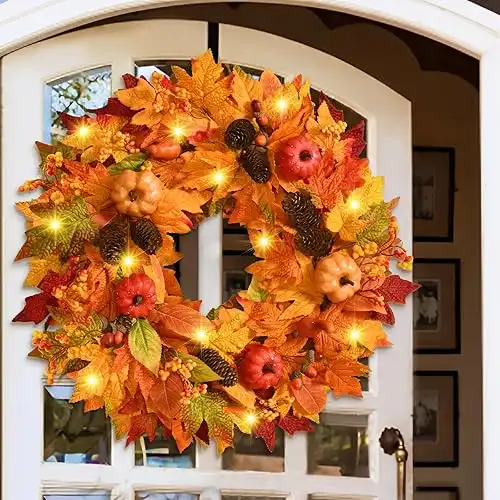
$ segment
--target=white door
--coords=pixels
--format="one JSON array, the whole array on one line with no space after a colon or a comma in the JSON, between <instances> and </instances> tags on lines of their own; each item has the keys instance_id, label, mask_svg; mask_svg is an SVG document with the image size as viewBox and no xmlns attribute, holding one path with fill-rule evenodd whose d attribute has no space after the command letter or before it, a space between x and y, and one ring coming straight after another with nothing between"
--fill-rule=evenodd
<instances>
[{"instance_id":1,"label":"white door","mask_svg":"<svg viewBox=\"0 0 500 500\"><path fill-rule=\"evenodd\" d=\"M236 499L240 497L289 499L324 498L335 500L371 499L396 500L396 462L379 449L378 438L384 427L398 427L411 448L412 367L411 306L396 311L396 326L389 331L394 347L376 353L369 361L372 372L364 399L329 400L319 428L314 435L297 434L283 439L274 456L260 451L257 443L240 440L235 451L218 458L214 450L189 450L179 456L167 441L148 448L143 441L128 448L112 440L107 422L98 416L84 424L96 429L96 441L82 449L75 429L70 447L67 435L63 444L51 435L54 419L70 418L68 402L69 381L46 388L41 364L26 358L31 342L31 327L9 323L20 309L27 291L21 288L27 269L23 264L11 264L23 241L23 219L15 213L14 203L20 200L15 190L27 179L36 175L37 159L33 145L36 140L50 140L50 134L63 133L51 111L66 109L73 114L102 105L113 89L120 88L122 73L143 74L155 67L186 61L205 50L209 43L206 23L171 20L132 22L82 30L41 42L12 53L2 60L2 108L3 308L2 362L3 422L3 498L62 500L162 500L212 498ZM347 108L351 116L361 115L367 122L368 155L374 173L386 176L385 198L402 196L398 211L402 238L408 245L411 240L411 150L409 102L369 76L324 53L275 36L244 29L220 25L218 49L221 61L257 70L269 68L287 79L299 72L310 78L313 88L321 90ZM197 291L207 310L222 301L223 242L221 220L213 218L200 228L197 239L206 251L198 253ZM190 259L197 259L197 252L189 248ZM411 476L408 482L408 496L411 491Z\"/></svg>"}]
</instances>

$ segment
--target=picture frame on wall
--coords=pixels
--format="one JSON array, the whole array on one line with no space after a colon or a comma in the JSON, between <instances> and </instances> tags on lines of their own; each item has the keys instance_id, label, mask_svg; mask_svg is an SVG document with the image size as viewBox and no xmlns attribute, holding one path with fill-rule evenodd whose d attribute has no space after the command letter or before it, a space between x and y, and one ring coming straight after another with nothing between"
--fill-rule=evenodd
<instances>
[{"instance_id":1,"label":"picture frame on wall","mask_svg":"<svg viewBox=\"0 0 500 500\"><path fill-rule=\"evenodd\" d=\"M414 350L415 354L459 354L461 350L461 321L460 274L461 264L459 259L444 259L417 258L414 262L413 280L421 286L413 295L413 316Z\"/></svg>"},{"instance_id":2,"label":"picture frame on wall","mask_svg":"<svg viewBox=\"0 0 500 500\"><path fill-rule=\"evenodd\" d=\"M414 427L413 458L415 467L459 467L459 417L458 371L415 371L414 376L414 397L413 420Z\"/></svg>"},{"instance_id":3,"label":"picture frame on wall","mask_svg":"<svg viewBox=\"0 0 500 500\"><path fill-rule=\"evenodd\" d=\"M454 235L455 175L455 149L450 147L414 146L413 151L413 228L414 240L418 242L452 242Z\"/></svg>"},{"instance_id":4,"label":"picture frame on wall","mask_svg":"<svg viewBox=\"0 0 500 500\"><path fill-rule=\"evenodd\" d=\"M455 486L416 486L414 500L460 500L459 488Z\"/></svg>"}]
</instances>

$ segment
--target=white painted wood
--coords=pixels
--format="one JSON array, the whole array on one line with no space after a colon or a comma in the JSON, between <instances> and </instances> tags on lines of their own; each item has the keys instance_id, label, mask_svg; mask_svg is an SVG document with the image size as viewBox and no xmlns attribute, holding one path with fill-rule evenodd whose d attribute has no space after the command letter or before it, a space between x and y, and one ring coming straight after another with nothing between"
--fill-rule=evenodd
<instances>
[{"instance_id":1,"label":"white painted wood","mask_svg":"<svg viewBox=\"0 0 500 500\"><path fill-rule=\"evenodd\" d=\"M498 248L500 248L500 235L498 217L500 210L500 198L498 192L500 184L500 172L498 168L498 129L496 125L500 110L500 97L498 93L498 83L500 79L500 42L481 58L480 78L481 176L482 252L482 318L483 382L483 488L484 500L497 500L500 496L500 479L498 471L498 449L500 442L500 427L497 422L500 411L500 403L498 378L498 360L496 353L500 352L500 337L497 333L499 324L498 313L498 296L496 292L500 278L500 268L498 264Z\"/></svg>"},{"instance_id":2,"label":"white painted wood","mask_svg":"<svg viewBox=\"0 0 500 500\"><path fill-rule=\"evenodd\" d=\"M132 495L128 479L133 466L133 446L125 451L123 443L112 443L112 466L53 464L42 464L43 444L42 364L26 358L31 342L32 325L13 325L9 322L22 307L23 301L29 291L20 287L28 268L25 263L12 265L14 258L23 241L24 222L22 217L14 211L14 203L23 199L16 194L16 188L27 178L36 178L38 161L34 146L35 141L47 136L44 129L44 118L49 102L45 102L47 83L85 70L103 66L111 66L113 70L113 85L117 89L121 73L134 72L134 60L161 59L188 59L206 49L207 39L206 23L159 20L100 27L74 33L39 43L13 53L2 60L2 124L10 124L2 129L2 169L3 245L2 249L3 283L2 387L4 400L2 422L3 440L2 445L2 498L38 499L41 484L52 487L68 485L109 488L116 487L114 493L124 495L121 500ZM30 472L19 481L19 463Z\"/></svg>"},{"instance_id":3,"label":"white painted wood","mask_svg":"<svg viewBox=\"0 0 500 500\"><path fill-rule=\"evenodd\" d=\"M411 192L411 114L409 101L362 72L339 60L309 47L269 34L233 26L221 25L219 54L222 62L263 69L270 68L278 74L291 78L298 72L310 79L312 86L352 108L368 120L368 155L373 172L386 178L385 194L386 200L400 195L401 199L397 212L400 223L402 240L411 248L412 235ZM403 308L395 308L396 326L389 331L395 345L390 349L376 352L373 359L370 392L362 401L349 398L329 399L326 411L353 414L369 414L369 455L371 479L357 480L344 477L333 477L326 481L323 490L318 489L318 477L305 474L306 439L293 437L293 454L285 448L287 473L294 471L286 485L295 493L341 493L344 484L350 483L349 494L364 496L375 495L382 499L396 498L396 470L394 458L383 455L378 445L378 438L382 429L387 426L400 428L411 450L412 376L412 313L410 304ZM412 490L410 469L409 474L409 495ZM284 482L276 480L282 486Z\"/></svg>"},{"instance_id":4,"label":"white painted wood","mask_svg":"<svg viewBox=\"0 0 500 500\"><path fill-rule=\"evenodd\" d=\"M416 32L478 57L494 44L500 30L500 17L466 0L379 0L375 2L371 0L282 0L277 2L339 11L383 22ZM116 15L147 9L163 7L171 5L200 3L196 0L184 0L180 2L172 0L87 0L83 3L72 0L10 0L0 5L0 56L29 43L43 39L77 26ZM275 0L259 0L263 3L276 3ZM206 3L215 3L219 0L205 0Z\"/></svg>"}]
</instances>

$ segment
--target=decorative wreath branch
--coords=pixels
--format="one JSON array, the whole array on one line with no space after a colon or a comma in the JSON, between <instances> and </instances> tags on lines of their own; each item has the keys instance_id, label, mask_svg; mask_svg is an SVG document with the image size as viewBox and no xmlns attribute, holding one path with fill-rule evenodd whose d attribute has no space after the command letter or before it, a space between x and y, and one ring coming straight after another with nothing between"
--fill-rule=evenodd
<instances>
[{"instance_id":1,"label":"decorative wreath branch","mask_svg":"<svg viewBox=\"0 0 500 500\"><path fill-rule=\"evenodd\" d=\"M394 324L390 302L401 303L418 287L389 271L390 260L396 260L401 268L410 270L412 261L398 240L396 219L392 214L398 200L383 202L383 178L371 176L367 160L358 157L365 146L363 123L347 131L343 116L324 96L316 109L311 101L308 84L299 76L284 85L268 70L257 81L236 67L229 73L207 52L192 62L192 75L175 66L171 80L155 72L150 80L124 75L125 87L91 117L60 116L69 133L57 146L36 143L41 156L41 178L25 182L20 191L42 190L39 198L16 204L27 220L26 241L16 259L29 259L30 269L24 285L39 288L14 320L45 325L34 333L32 356L48 361L48 379L67 374L76 381L72 401L85 401L85 410L105 409L120 436L127 435L127 444L146 434L152 439L159 424L183 451L195 438L206 443L214 439L220 452L233 443L234 424L243 432L262 437L270 449L274 447L276 425L291 434L299 430L309 431L324 407L329 390L336 396L361 396L360 377L367 376L367 368L358 360L370 356L375 348L391 345L381 324ZM255 255L260 259L247 269L254 276L249 288L205 316L199 312L200 302L185 299L170 266L180 259L170 234L188 233L206 217L221 212L232 223L247 227Z\"/></svg>"}]
</instances>

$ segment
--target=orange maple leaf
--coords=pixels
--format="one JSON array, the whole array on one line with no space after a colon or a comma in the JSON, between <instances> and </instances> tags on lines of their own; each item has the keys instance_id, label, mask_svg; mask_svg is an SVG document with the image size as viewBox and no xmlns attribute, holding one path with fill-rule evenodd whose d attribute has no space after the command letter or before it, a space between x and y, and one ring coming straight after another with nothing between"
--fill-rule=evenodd
<instances>
[{"instance_id":1,"label":"orange maple leaf","mask_svg":"<svg viewBox=\"0 0 500 500\"><path fill-rule=\"evenodd\" d=\"M362 397L362 392L359 377L366 376L367 368L356 360L349 356L339 355L333 358L329 358L327 367L324 373L320 373L319 377L328 385L336 397L345 396L353 396Z\"/></svg>"},{"instance_id":2,"label":"orange maple leaf","mask_svg":"<svg viewBox=\"0 0 500 500\"><path fill-rule=\"evenodd\" d=\"M298 389L292 386L291 390L297 401L303 410L309 415L315 415L320 413L323 409L326 403L327 387L320 383L319 384L317 379L312 379L307 377L303 377L303 385Z\"/></svg>"}]
</instances>

